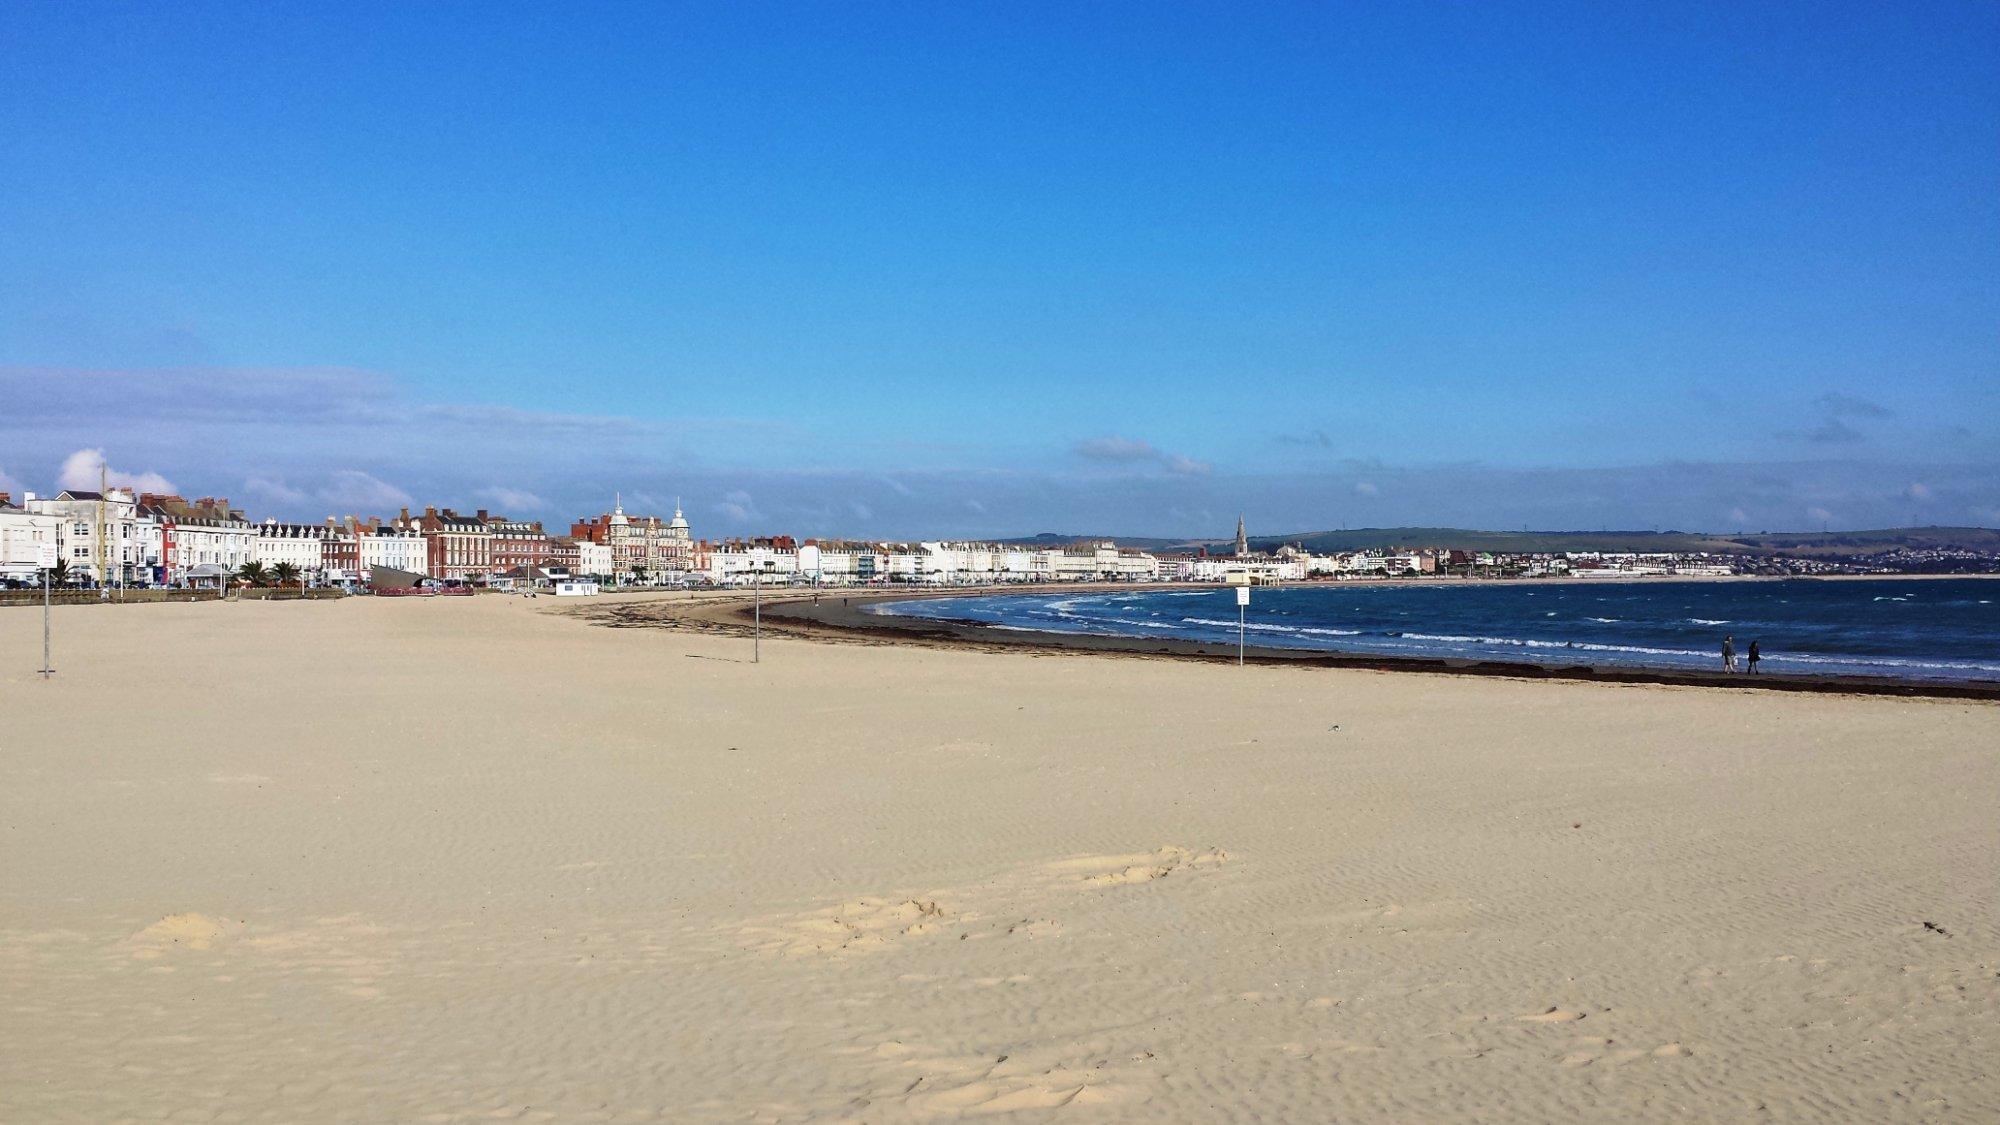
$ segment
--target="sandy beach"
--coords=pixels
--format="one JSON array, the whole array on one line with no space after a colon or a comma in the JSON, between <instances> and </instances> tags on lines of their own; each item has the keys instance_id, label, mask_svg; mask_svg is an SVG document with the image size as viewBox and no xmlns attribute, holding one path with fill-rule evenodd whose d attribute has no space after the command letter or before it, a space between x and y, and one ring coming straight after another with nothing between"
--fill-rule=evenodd
<instances>
[{"instance_id":1,"label":"sandy beach","mask_svg":"<svg viewBox=\"0 0 2000 1125\"><path fill-rule=\"evenodd\" d=\"M0 1121L905 1121L980 1114L1080 1121L1512 1120L1987 1121L2000 1115L2000 814L2000 709L1988 702L1399 673L766 637L758 664L742 636L693 629L609 628L557 599L475 598L57 607L55 679L40 680L40 613L0 611Z\"/></svg>"}]
</instances>

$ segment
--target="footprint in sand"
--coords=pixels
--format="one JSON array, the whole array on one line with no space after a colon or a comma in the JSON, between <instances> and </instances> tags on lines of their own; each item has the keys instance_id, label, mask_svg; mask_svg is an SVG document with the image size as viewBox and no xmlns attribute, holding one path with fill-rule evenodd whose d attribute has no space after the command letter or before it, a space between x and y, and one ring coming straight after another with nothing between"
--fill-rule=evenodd
<instances>
[{"instance_id":1,"label":"footprint in sand","mask_svg":"<svg viewBox=\"0 0 2000 1125\"><path fill-rule=\"evenodd\" d=\"M1516 1021L1547 1024L1571 1022L1585 1018L1584 1013L1552 1006L1544 1012L1518 1016Z\"/></svg>"},{"instance_id":2,"label":"footprint in sand","mask_svg":"<svg viewBox=\"0 0 2000 1125\"><path fill-rule=\"evenodd\" d=\"M1230 856L1216 847L1200 850L1169 846L1147 853L1081 856L1015 870L982 885L930 892L923 897L886 896L853 901L809 911L765 916L732 928L738 943L747 948L793 958L892 948L907 939L948 933L963 941L1003 938L1031 939L1058 936L1064 928L1060 921L1046 916L1011 914L1012 910L1037 908L1050 889L1134 885L1225 863ZM985 902L982 912L943 909L939 900Z\"/></svg>"},{"instance_id":3,"label":"footprint in sand","mask_svg":"<svg viewBox=\"0 0 2000 1125\"><path fill-rule=\"evenodd\" d=\"M1668 1060L1688 1057L1693 1053L1677 1042L1668 1043L1651 1049L1639 1048L1626 1048L1606 1051L1613 1041L1604 1039L1577 1041L1588 1049L1572 1051L1558 1060L1558 1065L1567 1068L1579 1068L1602 1062L1619 1065L1645 1060Z\"/></svg>"},{"instance_id":4,"label":"footprint in sand","mask_svg":"<svg viewBox=\"0 0 2000 1125\"><path fill-rule=\"evenodd\" d=\"M1072 876L1085 885L1103 887L1141 884L1169 877L1177 872L1223 864L1229 859L1227 853L1217 848L1196 850L1170 845L1149 853L1073 857L1047 865L1044 871L1061 876Z\"/></svg>"},{"instance_id":5,"label":"footprint in sand","mask_svg":"<svg viewBox=\"0 0 2000 1125\"><path fill-rule=\"evenodd\" d=\"M956 1055L932 1048L891 1040L863 1053L884 1071L867 1105L886 1100L899 1101L918 1114L981 1116L1030 1110L1129 1104L1141 1094L1127 1068L1106 1058L1084 1056L1075 1050L979 1055ZM1130 1058L1151 1058L1143 1052Z\"/></svg>"},{"instance_id":6,"label":"footprint in sand","mask_svg":"<svg viewBox=\"0 0 2000 1125\"><path fill-rule=\"evenodd\" d=\"M901 940L939 933L953 923L968 920L970 916L953 916L932 900L911 899L897 900L861 899L797 915L778 916L740 929L737 936L749 947L790 957L877 951Z\"/></svg>"}]
</instances>

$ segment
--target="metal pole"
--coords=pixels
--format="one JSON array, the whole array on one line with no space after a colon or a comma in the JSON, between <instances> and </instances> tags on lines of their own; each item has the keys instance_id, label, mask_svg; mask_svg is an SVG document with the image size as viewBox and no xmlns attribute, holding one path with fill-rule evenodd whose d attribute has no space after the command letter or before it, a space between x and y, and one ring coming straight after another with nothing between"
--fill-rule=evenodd
<instances>
[{"instance_id":1,"label":"metal pole","mask_svg":"<svg viewBox=\"0 0 2000 1125\"><path fill-rule=\"evenodd\" d=\"M754 620L753 643L753 663L760 663L761 641L761 572L753 570L753 612Z\"/></svg>"},{"instance_id":2,"label":"metal pole","mask_svg":"<svg viewBox=\"0 0 2000 1125\"><path fill-rule=\"evenodd\" d=\"M50 657L50 569L44 569L44 666L39 672L45 680L54 673Z\"/></svg>"},{"instance_id":3,"label":"metal pole","mask_svg":"<svg viewBox=\"0 0 2000 1125\"><path fill-rule=\"evenodd\" d=\"M1244 665L1244 656L1246 620L1246 607L1239 603L1239 667Z\"/></svg>"}]
</instances>

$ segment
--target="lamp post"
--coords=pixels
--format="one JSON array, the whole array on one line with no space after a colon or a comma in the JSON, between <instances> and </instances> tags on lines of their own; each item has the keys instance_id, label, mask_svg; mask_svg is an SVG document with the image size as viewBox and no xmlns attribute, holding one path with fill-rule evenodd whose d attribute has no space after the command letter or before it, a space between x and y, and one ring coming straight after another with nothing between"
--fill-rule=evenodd
<instances>
[{"instance_id":1,"label":"lamp post","mask_svg":"<svg viewBox=\"0 0 2000 1125\"><path fill-rule=\"evenodd\" d=\"M753 561L753 663L760 663L761 646L761 570L756 569Z\"/></svg>"}]
</instances>

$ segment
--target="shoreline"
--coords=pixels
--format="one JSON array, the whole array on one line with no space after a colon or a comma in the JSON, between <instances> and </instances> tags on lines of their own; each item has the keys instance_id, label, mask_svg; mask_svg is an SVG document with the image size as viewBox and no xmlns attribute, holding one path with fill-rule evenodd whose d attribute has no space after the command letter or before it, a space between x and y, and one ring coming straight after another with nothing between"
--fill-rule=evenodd
<instances>
[{"instance_id":1,"label":"shoreline","mask_svg":"<svg viewBox=\"0 0 2000 1125\"><path fill-rule=\"evenodd\" d=\"M765 633L831 643L895 644L1038 654L1070 653L1220 663L1236 662L1237 646L1183 639L1071 634L995 626L961 619L899 617L869 612L867 607L888 602L1016 593L1026 595L1073 592L1077 584L837 594L821 591L819 601L791 590L763 599L762 616ZM1385 656L1251 645L1242 650L1245 663L1306 668L1342 668L1388 672L1806 693L2000 701L2000 682L1915 680L1888 677L1765 673L1757 675L1575 663L1558 665L1514 661ZM579 608L580 615L617 627L678 628L746 636L754 628L752 598L713 595L697 599L664 598ZM1159 589L1158 583L1089 583L1093 593Z\"/></svg>"}]
</instances>

